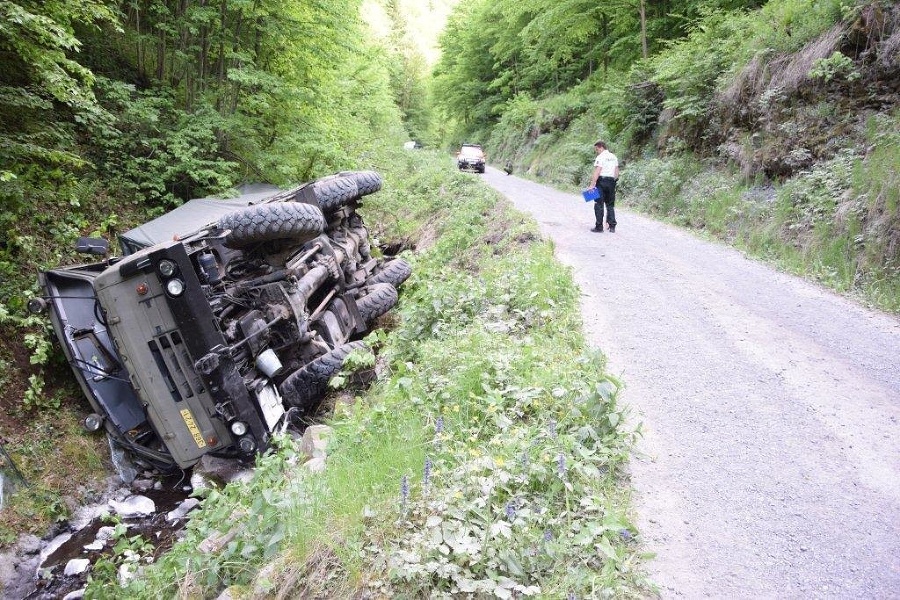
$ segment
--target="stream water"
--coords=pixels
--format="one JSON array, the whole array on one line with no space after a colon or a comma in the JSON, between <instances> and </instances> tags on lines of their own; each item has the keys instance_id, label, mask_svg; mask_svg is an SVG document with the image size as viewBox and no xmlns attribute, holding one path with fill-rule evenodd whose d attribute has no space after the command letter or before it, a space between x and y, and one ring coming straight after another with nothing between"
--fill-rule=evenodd
<instances>
[{"instance_id":1,"label":"stream water","mask_svg":"<svg viewBox=\"0 0 900 600\"><path fill-rule=\"evenodd\" d=\"M0 581L0 597L4 600L40 599L45 600L80 596L79 590L86 588L88 576L98 560L113 556L114 540L112 522L107 515L114 513L120 515L116 519L127 526L127 537L140 536L154 548L154 559L170 548L187 522L188 516L173 517L173 512L187 500L191 490L180 477L149 480L150 489L119 487L106 501L79 509L79 517L58 527L36 546L19 555L4 555L1 559L17 561L15 581ZM152 507L148 514L133 515L126 509L131 505L149 507L152 500Z\"/></svg>"}]
</instances>

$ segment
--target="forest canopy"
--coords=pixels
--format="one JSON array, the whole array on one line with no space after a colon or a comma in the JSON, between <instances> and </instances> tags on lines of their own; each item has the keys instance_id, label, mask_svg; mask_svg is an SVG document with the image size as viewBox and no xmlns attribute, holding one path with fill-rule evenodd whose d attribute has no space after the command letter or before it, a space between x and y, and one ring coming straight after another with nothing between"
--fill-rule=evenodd
<instances>
[{"instance_id":1,"label":"forest canopy","mask_svg":"<svg viewBox=\"0 0 900 600\"><path fill-rule=\"evenodd\" d=\"M22 278L21 265L55 263L77 235L108 232L118 224L152 216L189 198L226 192L240 183L258 181L286 185L352 166L366 145L389 140L393 145L407 136L398 102L396 67L417 59L413 53L398 57L396 49L371 36L359 15L360 1L324 0L312 3L287 0L0 0L0 196L4 205L0 217L0 273L10 277L0 291L0 301L11 301L16 309L23 289L34 284Z\"/></svg>"}]
</instances>

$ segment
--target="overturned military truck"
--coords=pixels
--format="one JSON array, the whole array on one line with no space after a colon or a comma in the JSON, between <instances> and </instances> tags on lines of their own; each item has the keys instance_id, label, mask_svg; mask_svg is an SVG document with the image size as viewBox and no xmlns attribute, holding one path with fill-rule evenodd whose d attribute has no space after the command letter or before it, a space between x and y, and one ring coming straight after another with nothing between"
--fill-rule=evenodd
<instances>
[{"instance_id":1,"label":"overturned military truck","mask_svg":"<svg viewBox=\"0 0 900 600\"><path fill-rule=\"evenodd\" d=\"M382 179L373 171L339 173L284 192L268 186L245 188L237 199L196 199L119 237L123 256L89 264L48 270L39 274L43 296L28 303L32 312L48 311L55 333L94 412L85 421L90 429L104 428L113 441L144 462L164 470L192 467L205 454L249 459L267 447L274 433L317 409L330 381L353 350L365 348L360 339L398 300L397 288L410 274L410 265L398 257L391 260L372 256L367 230L357 210L363 196L380 190ZM82 251L105 255L105 241L82 239Z\"/></svg>"}]
</instances>

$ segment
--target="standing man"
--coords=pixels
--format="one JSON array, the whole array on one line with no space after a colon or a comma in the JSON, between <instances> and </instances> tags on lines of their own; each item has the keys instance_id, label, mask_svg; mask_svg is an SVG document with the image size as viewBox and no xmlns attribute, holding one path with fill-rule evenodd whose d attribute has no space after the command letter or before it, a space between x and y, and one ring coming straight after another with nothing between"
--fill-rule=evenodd
<instances>
[{"instance_id":1,"label":"standing man","mask_svg":"<svg viewBox=\"0 0 900 600\"><path fill-rule=\"evenodd\" d=\"M603 220L604 204L606 208L606 220L611 234L615 232L616 223L614 207L616 182L619 176L619 169L617 157L609 151L605 142L601 140L596 142L594 146L597 156L594 162L594 170L592 175L590 187L597 187L603 195L595 201L594 211L595 215L595 227L590 230L596 232L603 232Z\"/></svg>"}]
</instances>

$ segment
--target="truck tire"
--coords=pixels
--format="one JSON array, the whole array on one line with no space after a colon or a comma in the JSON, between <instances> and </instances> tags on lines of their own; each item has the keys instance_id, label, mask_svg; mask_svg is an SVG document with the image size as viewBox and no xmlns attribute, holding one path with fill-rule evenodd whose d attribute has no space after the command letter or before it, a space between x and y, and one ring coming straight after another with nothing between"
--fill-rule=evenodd
<instances>
[{"instance_id":1,"label":"truck tire","mask_svg":"<svg viewBox=\"0 0 900 600\"><path fill-rule=\"evenodd\" d=\"M295 239L302 244L322 233L326 225L322 212L316 207L309 204L293 202L278 202L251 206L236 212L226 215L219 220L218 226L224 230L230 230L225 240L228 246L237 247L259 242L280 239Z\"/></svg>"},{"instance_id":2,"label":"truck tire","mask_svg":"<svg viewBox=\"0 0 900 600\"><path fill-rule=\"evenodd\" d=\"M356 182L358 190L358 197L364 196L379 191L382 187L382 177L375 171L368 170L366 171L349 171L340 173L340 175L354 178Z\"/></svg>"},{"instance_id":3,"label":"truck tire","mask_svg":"<svg viewBox=\"0 0 900 600\"><path fill-rule=\"evenodd\" d=\"M361 350L369 348L363 341L355 341L340 346L318 357L290 375L282 382L280 389L283 399L292 406L308 411L315 410L319 400L326 394L328 381L340 371L348 355L354 350Z\"/></svg>"},{"instance_id":4,"label":"truck tire","mask_svg":"<svg viewBox=\"0 0 900 600\"><path fill-rule=\"evenodd\" d=\"M403 259L398 258L387 262L372 276L367 280L367 284L388 283L395 287L399 287L411 274L412 270L410 265Z\"/></svg>"},{"instance_id":5,"label":"truck tire","mask_svg":"<svg viewBox=\"0 0 900 600\"><path fill-rule=\"evenodd\" d=\"M357 308L364 321L369 324L382 315L386 313L398 303L398 293L396 288L392 285L388 283L378 283L369 287L369 293L357 300Z\"/></svg>"},{"instance_id":6,"label":"truck tire","mask_svg":"<svg viewBox=\"0 0 900 600\"><path fill-rule=\"evenodd\" d=\"M349 175L340 174L323 178L314 182L313 187L319 205L324 213L330 213L336 211L351 201L359 197L359 193L356 178Z\"/></svg>"}]
</instances>

